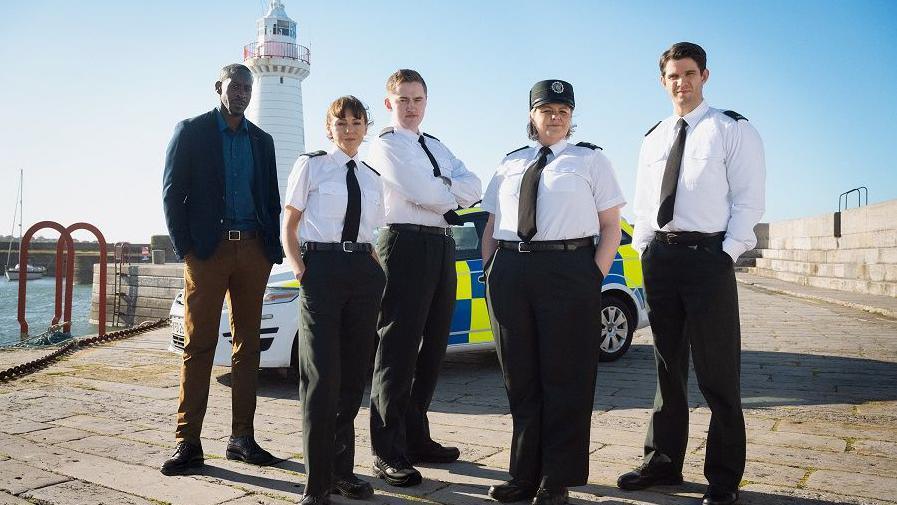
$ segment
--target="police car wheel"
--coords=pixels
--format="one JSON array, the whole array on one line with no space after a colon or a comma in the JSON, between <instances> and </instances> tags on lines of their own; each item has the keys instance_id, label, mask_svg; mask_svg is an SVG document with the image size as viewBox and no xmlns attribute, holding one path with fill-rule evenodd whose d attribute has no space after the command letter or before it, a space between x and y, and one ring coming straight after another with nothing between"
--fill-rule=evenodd
<instances>
[{"instance_id":1,"label":"police car wheel","mask_svg":"<svg viewBox=\"0 0 897 505\"><path fill-rule=\"evenodd\" d=\"M602 327L599 360L605 362L614 361L620 358L629 348L631 344L636 325L633 313L630 307L620 296L612 294L604 294L602 298Z\"/></svg>"},{"instance_id":2,"label":"police car wheel","mask_svg":"<svg viewBox=\"0 0 897 505\"><path fill-rule=\"evenodd\" d=\"M299 353L298 349L299 341L299 336L298 331L294 337L294 338L291 350L290 369L294 375L297 381L299 376Z\"/></svg>"}]
</instances>

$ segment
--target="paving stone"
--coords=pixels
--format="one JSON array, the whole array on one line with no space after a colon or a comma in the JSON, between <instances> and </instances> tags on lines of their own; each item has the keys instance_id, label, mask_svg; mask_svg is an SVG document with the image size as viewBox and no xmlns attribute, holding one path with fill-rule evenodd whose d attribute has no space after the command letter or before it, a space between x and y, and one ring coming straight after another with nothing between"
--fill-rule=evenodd
<instances>
[{"instance_id":1,"label":"paving stone","mask_svg":"<svg viewBox=\"0 0 897 505\"><path fill-rule=\"evenodd\" d=\"M154 505L154 503L143 498L93 484L77 480L72 480L63 483L25 492L22 496L32 500L36 500L40 503L46 503L56 505Z\"/></svg>"},{"instance_id":2,"label":"paving stone","mask_svg":"<svg viewBox=\"0 0 897 505\"><path fill-rule=\"evenodd\" d=\"M80 452L113 459L127 463L147 465L155 468L170 455L171 451L167 448L122 439L108 436L95 435L75 440L57 444L58 446Z\"/></svg>"},{"instance_id":3,"label":"paving stone","mask_svg":"<svg viewBox=\"0 0 897 505\"><path fill-rule=\"evenodd\" d=\"M810 489L795 488L776 486L771 486L763 484L749 484L740 490L739 503L743 505L826 505L839 504L862 505L892 505L894 502L862 497L850 496Z\"/></svg>"},{"instance_id":4,"label":"paving stone","mask_svg":"<svg viewBox=\"0 0 897 505\"><path fill-rule=\"evenodd\" d=\"M297 500L290 500L288 501L259 494L254 494L239 498L235 500L225 502L220 505L294 505ZM337 502L332 497L331 502Z\"/></svg>"},{"instance_id":5,"label":"paving stone","mask_svg":"<svg viewBox=\"0 0 897 505\"><path fill-rule=\"evenodd\" d=\"M812 489L819 489L836 493L869 498L880 498L887 497L893 499L895 490L897 490L897 478L865 474L858 474L854 472L847 472L820 470L812 473L806 483L806 487Z\"/></svg>"},{"instance_id":6,"label":"paving stone","mask_svg":"<svg viewBox=\"0 0 897 505\"><path fill-rule=\"evenodd\" d=\"M25 491L66 481L71 479L64 476L39 469L11 459L10 460L0 461L0 490L14 495L23 493Z\"/></svg>"},{"instance_id":7,"label":"paving stone","mask_svg":"<svg viewBox=\"0 0 897 505\"><path fill-rule=\"evenodd\" d=\"M876 440L857 440L852 443L853 452L863 455L871 455L889 457L893 458L896 453L897 455L897 442L891 442Z\"/></svg>"},{"instance_id":8,"label":"paving stone","mask_svg":"<svg viewBox=\"0 0 897 505\"><path fill-rule=\"evenodd\" d=\"M32 502L27 501L7 493L0 491L0 505L33 505Z\"/></svg>"},{"instance_id":9,"label":"paving stone","mask_svg":"<svg viewBox=\"0 0 897 505\"><path fill-rule=\"evenodd\" d=\"M815 435L810 433L776 432L767 431L761 432L749 431L747 439L748 444L758 444L775 446L780 447L792 447L817 450L823 450L841 453L846 450L847 444L845 439L826 436Z\"/></svg>"},{"instance_id":10,"label":"paving stone","mask_svg":"<svg viewBox=\"0 0 897 505\"><path fill-rule=\"evenodd\" d=\"M40 430L44 430L52 426L47 424L17 417L9 416L0 416L0 432L16 435Z\"/></svg>"},{"instance_id":11,"label":"paving stone","mask_svg":"<svg viewBox=\"0 0 897 505\"><path fill-rule=\"evenodd\" d=\"M73 428L54 426L50 428L24 434L23 437L38 443L53 444L84 438L93 435L89 432Z\"/></svg>"}]
</instances>

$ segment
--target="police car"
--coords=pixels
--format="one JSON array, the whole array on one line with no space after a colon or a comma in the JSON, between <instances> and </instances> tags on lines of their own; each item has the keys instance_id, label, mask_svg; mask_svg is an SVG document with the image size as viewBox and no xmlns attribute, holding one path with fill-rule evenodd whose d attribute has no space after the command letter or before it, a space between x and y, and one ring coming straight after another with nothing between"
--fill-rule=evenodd
<instances>
[{"instance_id":1,"label":"police car","mask_svg":"<svg viewBox=\"0 0 897 505\"><path fill-rule=\"evenodd\" d=\"M480 251L480 241L489 213L477 208L458 211L464 223L452 227L456 246L457 295L449 340L448 352L495 348L485 300L485 282ZM637 253L631 246L633 228L629 223L621 219L622 241L611 269L602 284L602 332L593 338L600 338L600 360L613 361L624 355L630 346L634 331L648 325L647 306L643 284L641 265ZM299 315L299 286L288 266L284 264L274 266L264 297L260 335L261 347L260 366L264 368L297 367ZM182 353L184 342L184 316L183 291L174 299L170 312L172 335L169 350ZM213 363L220 366L230 366L232 340L226 303L219 324L219 339Z\"/></svg>"}]
</instances>

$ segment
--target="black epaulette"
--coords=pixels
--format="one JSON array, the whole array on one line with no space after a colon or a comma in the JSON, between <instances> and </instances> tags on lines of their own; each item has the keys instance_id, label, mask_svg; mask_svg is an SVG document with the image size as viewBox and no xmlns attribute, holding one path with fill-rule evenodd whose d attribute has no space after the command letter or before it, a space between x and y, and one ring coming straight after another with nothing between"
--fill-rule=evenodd
<instances>
[{"instance_id":1,"label":"black epaulette","mask_svg":"<svg viewBox=\"0 0 897 505\"><path fill-rule=\"evenodd\" d=\"M516 149L506 154L506 156L507 156L520 151L528 148L530 146L523 146L523 147Z\"/></svg>"},{"instance_id":2,"label":"black epaulette","mask_svg":"<svg viewBox=\"0 0 897 505\"><path fill-rule=\"evenodd\" d=\"M663 121L659 121L647 131L644 136L646 137Z\"/></svg>"},{"instance_id":3,"label":"black epaulette","mask_svg":"<svg viewBox=\"0 0 897 505\"><path fill-rule=\"evenodd\" d=\"M423 136L431 138L437 141L441 142L439 139L434 136L424 132L425 133L422 133Z\"/></svg>"},{"instance_id":4,"label":"black epaulette","mask_svg":"<svg viewBox=\"0 0 897 505\"><path fill-rule=\"evenodd\" d=\"M379 132L379 137L382 137L387 134L392 133L395 131L393 127L387 127L383 129L382 129L380 133Z\"/></svg>"},{"instance_id":5,"label":"black epaulette","mask_svg":"<svg viewBox=\"0 0 897 505\"><path fill-rule=\"evenodd\" d=\"M587 142L580 142L576 144L577 145L575 146L588 148L592 150L598 149L599 150L603 150L601 147L591 143Z\"/></svg>"},{"instance_id":6,"label":"black epaulette","mask_svg":"<svg viewBox=\"0 0 897 505\"><path fill-rule=\"evenodd\" d=\"M748 119L739 113L731 110L724 110L723 113L736 121L743 120L748 121Z\"/></svg>"},{"instance_id":7,"label":"black epaulette","mask_svg":"<svg viewBox=\"0 0 897 505\"><path fill-rule=\"evenodd\" d=\"M376 170L368 164L366 162L362 161L362 164L366 166L368 168L378 176L382 175Z\"/></svg>"},{"instance_id":8,"label":"black epaulette","mask_svg":"<svg viewBox=\"0 0 897 505\"><path fill-rule=\"evenodd\" d=\"M300 156L315 157L327 154L327 152L323 150L317 150L319 151L310 152L301 154Z\"/></svg>"}]
</instances>

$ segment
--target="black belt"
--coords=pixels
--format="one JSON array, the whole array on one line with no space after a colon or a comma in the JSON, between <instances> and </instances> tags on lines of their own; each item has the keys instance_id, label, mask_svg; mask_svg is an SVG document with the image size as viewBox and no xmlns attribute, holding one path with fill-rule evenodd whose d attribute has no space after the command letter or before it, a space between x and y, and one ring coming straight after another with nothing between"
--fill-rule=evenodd
<instances>
[{"instance_id":1,"label":"black belt","mask_svg":"<svg viewBox=\"0 0 897 505\"><path fill-rule=\"evenodd\" d=\"M407 231L446 236L452 236L451 228L447 228L403 223L388 224L389 228L396 231Z\"/></svg>"},{"instance_id":2,"label":"black belt","mask_svg":"<svg viewBox=\"0 0 897 505\"><path fill-rule=\"evenodd\" d=\"M682 245L691 246L700 244L711 241L719 241L724 238L725 232L708 233L688 231L680 232L673 232L655 231L655 240L670 245Z\"/></svg>"},{"instance_id":3,"label":"black belt","mask_svg":"<svg viewBox=\"0 0 897 505\"><path fill-rule=\"evenodd\" d=\"M333 243L315 242L305 242L302 246L302 251L335 251L349 253L354 253L363 252L370 253L373 249L372 244L368 243L350 242L337 242Z\"/></svg>"},{"instance_id":4,"label":"black belt","mask_svg":"<svg viewBox=\"0 0 897 505\"><path fill-rule=\"evenodd\" d=\"M259 237L259 232L256 230L229 230L222 232L222 240L236 241L253 239Z\"/></svg>"},{"instance_id":5,"label":"black belt","mask_svg":"<svg viewBox=\"0 0 897 505\"><path fill-rule=\"evenodd\" d=\"M560 240L525 242L510 241L498 240L498 248L512 250L519 252L560 251L573 251L580 248L595 245L595 241L594 237L585 237L576 239Z\"/></svg>"}]
</instances>

